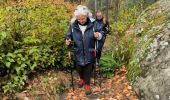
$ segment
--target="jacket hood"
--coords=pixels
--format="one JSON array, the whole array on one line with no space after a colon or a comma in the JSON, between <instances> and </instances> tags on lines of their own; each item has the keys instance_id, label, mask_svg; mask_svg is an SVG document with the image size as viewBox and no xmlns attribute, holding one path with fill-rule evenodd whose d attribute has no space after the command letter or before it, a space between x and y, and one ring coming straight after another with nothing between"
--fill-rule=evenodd
<instances>
[{"instance_id":1,"label":"jacket hood","mask_svg":"<svg viewBox=\"0 0 170 100\"><path fill-rule=\"evenodd\" d=\"M76 22L76 17L73 17L70 22L71 24L71 25ZM88 20L89 18L91 22L94 22L96 20L92 17L88 17Z\"/></svg>"}]
</instances>

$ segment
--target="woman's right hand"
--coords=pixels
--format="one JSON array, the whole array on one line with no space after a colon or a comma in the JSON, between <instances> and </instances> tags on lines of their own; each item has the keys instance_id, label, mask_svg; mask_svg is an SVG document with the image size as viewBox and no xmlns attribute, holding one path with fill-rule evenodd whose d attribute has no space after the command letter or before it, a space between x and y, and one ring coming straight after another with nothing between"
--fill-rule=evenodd
<instances>
[{"instance_id":1,"label":"woman's right hand","mask_svg":"<svg viewBox=\"0 0 170 100\"><path fill-rule=\"evenodd\" d=\"M66 44L68 47L71 43L71 39L66 39L65 44L66 42Z\"/></svg>"}]
</instances>

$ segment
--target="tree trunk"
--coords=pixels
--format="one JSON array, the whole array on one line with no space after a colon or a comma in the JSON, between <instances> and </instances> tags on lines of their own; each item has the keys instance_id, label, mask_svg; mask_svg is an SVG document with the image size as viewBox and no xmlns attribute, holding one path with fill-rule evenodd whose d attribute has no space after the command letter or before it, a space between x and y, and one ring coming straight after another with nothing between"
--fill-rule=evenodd
<instances>
[{"instance_id":1,"label":"tree trunk","mask_svg":"<svg viewBox=\"0 0 170 100\"><path fill-rule=\"evenodd\" d=\"M109 6L109 0L106 0L106 19L108 19Z\"/></svg>"},{"instance_id":2,"label":"tree trunk","mask_svg":"<svg viewBox=\"0 0 170 100\"><path fill-rule=\"evenodd\" d=\"M97 9L97 0L95 0L95 6L94 15L96 13Z\"/></svg>"},{"instance_id":3,"label":"tree trunk","mask_svg":"<svg viewBox=\"0 0 170 100\"><path fill-rule=\"evenodd\" d=\"M119 0L115 0L114 15L114 19L116 23L118 21L118 17L119 5L120 4Z\"/></svg>"}]
</instances>

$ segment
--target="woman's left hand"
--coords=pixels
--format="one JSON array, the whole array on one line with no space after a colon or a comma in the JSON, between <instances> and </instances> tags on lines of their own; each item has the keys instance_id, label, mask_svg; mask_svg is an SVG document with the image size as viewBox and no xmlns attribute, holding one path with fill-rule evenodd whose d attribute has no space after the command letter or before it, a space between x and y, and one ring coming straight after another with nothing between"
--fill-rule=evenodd
<instances>
[{"instance_id":1,"label":"woman's left hand","mask_svg":"<svg viewBox=\"0 0 170 100\"><path fill-rule=\"evenodd\" d=\"M99 34L101 33L98 32L94 32L94 36L97 40L99 38Z\"/></svg>"}]
</instances>

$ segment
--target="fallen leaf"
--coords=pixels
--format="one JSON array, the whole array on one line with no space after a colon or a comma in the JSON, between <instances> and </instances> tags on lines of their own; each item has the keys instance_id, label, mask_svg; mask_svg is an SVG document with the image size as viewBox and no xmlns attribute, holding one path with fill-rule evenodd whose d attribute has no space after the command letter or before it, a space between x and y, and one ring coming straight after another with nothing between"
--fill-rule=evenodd
<instances>
[{"instance_id":1,"label":"fallen leaf","mask_svg":"<svg viewBox=\"0 0 170 100\"><path fill-rule=\"evenodd\" d=\"M8 97L7 96L3 96L2 100L8 100Z\"/></svg>"},{"instance_id":2,"label":"fallen leaf","mask_svg":"<svg viewBox=\"0 0 170 100\"><path fill-rule=\"evenodd\" d=\"M126 87L130 90L132 90L132 87L130 86Z\"/></svg>"},{"instance_id":3,"label":"fallen leaf","mask_svg":"<svg viewBox=\"0 0 170 100\"><path fill-rule=\"evenodd\" d=\"M128 96L126 97L130 96L130 93L129 93L125 95Z\"/></svg>"},{"instance_id":4,"label":"fallen leaf","mask_svg":"<svg viewBox=\"0 0 170 100\"><path fill-rule=\"evenodd\" d=\"M22 92L23 93L17 93L15 94L17 99L24 99L25 96L26 98L26 93Z\"/></svg>"}]
</instances>

